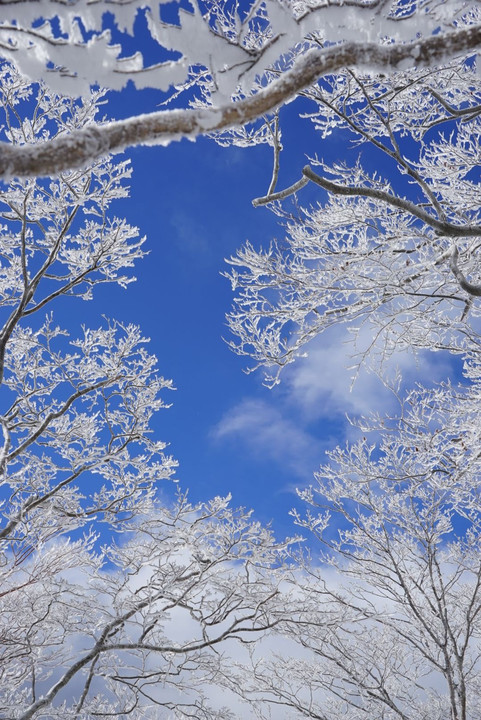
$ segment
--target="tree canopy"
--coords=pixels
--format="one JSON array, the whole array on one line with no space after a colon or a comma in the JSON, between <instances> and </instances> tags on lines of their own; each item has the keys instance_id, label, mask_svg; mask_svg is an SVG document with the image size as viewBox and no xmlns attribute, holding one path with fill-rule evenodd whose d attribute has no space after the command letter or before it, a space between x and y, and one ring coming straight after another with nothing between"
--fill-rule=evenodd
<instances>
[{"instance_id":1,"label":"tree canopy","mask_svg":"<svg viewBox=\"0 0 481 720\"><path fill-rule=\"evenodd\" d=\"M388 73L403 67L427 67L479 47L481 39L477 4L451 0L448 8L437 0L387 3L383 0L332 2L315 6L302 2L282 3L277 0L243 5L234 2L180 3L172 16L165 18L162 5L139 2L87 2L59 3L49 0L39 5L28 0L3 1L4 14L10 12L11 18L0 21L1 55L16 65L26 78L46 81L53 90L76 95L87 92L92 84L120 90L130 79L138 88L149 87L164 91L163 104L173 101L177 107L105 124L86 127L44 145L1 148L1 176L47 175L87 163L99 155L137 144L165 144L177 139L246 124L274 110L321 77L332 74L346 66ZM189 91L195 88L195 103L189 102ZM147 43L150 52L142 51Z\"/></svg>"},{"instance_id":2,"label":"tree canopy","mask_svg":"<svg viewBox=\"0 0 481 720\"><path fill-rule=\"evenodd\" d=\"M214 2L165 9L136 2L15 2L3 2L0 22L2 143L0 153L4 181L0 189L0 423L2 427L0 517L0 715L6 719L49 718L315 718L319 720L478 720L481 697L481 532L479 424L480 369L479 170L481 96L476 65L481 28L477 3L399 2L256 3L251 6ZM352 419L353 438L331 450L310 485L297 491L305 509L292 510L295 527L311 539L308 552L297 538L279 540L245 509L231 509L229 495L191 504L182 490L167 500L161 487L175 477L176 463L154 431L153 417L166 407L173 382L162 377L139 326L104 317L97 327L60 327L57 307L67 299L91 300L99 284L130 285L133 266L145 255L145 238L115 211L126 206L131 164L110 154L134 143L161 143L201 133L222 145L271 145L274 165L266 194L252 202L275 211L284 237L259 249L249 242L229 261L235 303L228 317L232 349L267 370L266 384L274 386L330 327L345 324L354 339L355 362L377 372L396 399L391 411ZM299 95L310 104L306 119L323 139L340 136L351 150L341 162L328 163L318 151L293 184L282 188L282 104ZM401 375L384 372L391 356L404 352L439 352L459 360L459 371L435 387L406 386ZM97 119L107 91L121 89L130 80L159 91L164 109L123 121ZM319 192L317 204L303 203L307 185ZM151 42L144 55L131 43Z\"/></svg>"}]
</instances>

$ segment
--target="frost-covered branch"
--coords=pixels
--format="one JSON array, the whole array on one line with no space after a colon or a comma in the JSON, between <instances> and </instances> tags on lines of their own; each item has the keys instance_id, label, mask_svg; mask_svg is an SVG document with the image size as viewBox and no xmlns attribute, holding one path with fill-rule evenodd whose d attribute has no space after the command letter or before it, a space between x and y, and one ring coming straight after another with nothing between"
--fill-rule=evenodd
<instances>
[{"instance_id":1,"label":"frost-covered branch","mask_svg":"<svg viewBox=\"0 0 481 720\"><path fill-rule=\"evenodd\" d=\"M81 705L82 713L102 710L110 714L138 707L138 717L149 711L164 719L174 707L178 717L187 717L195 706L202 710L202 717L216 717L215 705L208 711L210 689L230 693L225 677L227 664L234 662L232 641L249 644L264 638L295 612L295 599L288 586L292 576L285 562L289 542L276 544L270 533L251 521L249 512L231 510L225 497L192 507L181 494L170 510L157 504L150 513L130 525L129 539L107 550L110 570L102 570L98 563L90 563L79 547L71 547L68 558L77 575L68 578L42 575L39 566L47 559L41 551L23 573L31 579L5 596L3 614L17 604L16 630L25 629L37 654L34 664L22 656L20 638L11 645L7 665L30 679L35 668L34 686L43 684L43 692L17 699L17 719L28 720L46 712L51 716L75 717L79 707L71 688L80 683L83 687ZM64 548L60 545L50 550L49 567L54 570ZM248 653L236 652L236 669L243 663L248 674ZM57 629L63 640L58 648L55 635L41 636L48 627ZM48 616L41 612L49 587L52 594ZM82 627L83 647L75 642ZM34 617L27 609L35 598ZM55 662L50 676L43 671ZM9 582L16 582L13 570ZM6 630L0 623L0 634Z\"/></svg>"},{"instance_id":2,"label":"frost-covered branch","mask_svg":"<svg viewBox=\"0 0 481 720\"><path fill-rule=\"evenodd\" d=\"M273 193L269 193L265 196L253 199L252 203L254 207L265 205L280 200L284 199L294 194L306 186L310 179L307 176L302 178L287 188L283 190Z\"/></svg>"},{"instance_id":3,"label":"frost-covered branch","mask_svg":"<svg viewBox=\"0 0 481 720\"><path fill-rule=\"evenodd\" d=\"M267 205L276 200L275 212L287 219L285 238L260 251L248 244L228 261L231 266L230 278L235 295L234 306L227 319L234 336L230 344L234 352L253 358L252 368L268 367L267 384L278 383L280 370L304 354L310 342L338 323L348 324L356 353L356 338L369 333L375 340L366 347L360 339L356 363L370 362L381 372L385 361L394 352L437 348L463 354L466 349L481 347L477 319L480 312L477 301L481 228L478 189L480 121L477 111L481 98L475 67L470 57L436 68L402 71L383 77L347 70L321 81L304 92L314 108L307 116L324 139L335 133L338 144L348 146L351 142L360 149L357 160L329 163L322 158L323 144L297 184L253 201L255 205ZM302 208L302 189L308 180L323 189L315 206ZM462 273L452 255L453 239L463 260ZM450 108L473 109L453 118ZM383 173L371 171L373 158ZM468 305L463 290L473 297ZM298 192L295 204L288 196ZM451 123L448 135L443 123ZM436 96L444 98L445 109Z\"/></svg>"},{"instance_id":4,"label":"frost-covered branch","mask_svg":"<svg viewBox=\"0 0 481 720\"><path fill-rule=\"evenodd\" d=\"M459 253L458 248L454 246L450 260L450 267L453 273L463 290L464 290L471 295L477 297L481 297L481 285L476 285L471 283L467 280L458 266L458 261Z\"/></svg>"},{"instance_id":5,"label":"frost-covered branch","mask_svg":"<svg viewBox=\"0 0 481 720\"><path fill-rule=\"evenodd\" d=\"M144 144L165 144L182 137L191 137L248 123L274 110L324 75L332 74L346 66L365 68L378 72L392 72L401 66L427 67L461 53L476 50L481 44L481 26L474 26L400 45L349 42L320 50L312 49L297 59L292 68L250 97L209 108L186 110L168 110L119 121L113 121L103 126L90 126L42 144L16 146L0 145L0 174L3 178L53 175L69 168L77 168L110 152L117 152L129 146Z\"/></svg>"},{"instance_id":6,"label":"frost-covered branch","mask_svg":"<svg viewBox=\"0 0 481 720\"><path fill-rule=\"evenodd\" d=\"M258 668L258 693L265 687L287 705L322 718L329 707L331 717L340 718L352 708L355 717L360 709L369 716L413 719L422 716L435 720L441 708L443 716L469 720L478 703L477 679L480 668L481 577L480 546L481 533L480 462L477 397L479 392L480 358L473 358L468 370L469 384L455 388L448 385L429 390L419 389L408 393L395 418L367 419L361 425L366 436L373 432L380 442L364 439L329 453L329 462L321 468L312 487L299 493L307 505L306 515L294 511L295 522L310 530L320 543L323 562L331 568L329 573L308 568L305 605L311 608L310 623L292 628L292 634L307 652L301 661L286 659L279 668ZM277 694L272 676L290 678ZM326 613L332 622L326 628Z\"/></svg>"},{"instance_id":7,"label":"frost-covered branch","mask_svg":"<svg viewBox=\"0 0 481 720\"><path fill-rule=\"evenodd\" d=\"M125 286L131 279L126 272L143 253L137 231L124 221L109 216L111 202L128 194L124 183L131 173L125 161L114 164L107 157L86 168L62 174L58 180L14 182L3 188L0 197L2 256L0 284L0 387L3 391L2 424L4 442L0 459L4 505L0 528L0 539L24 557L49 538L92 523L99 514L112 523L121 522L151 500L157 482L171 475L176 462L163 454L164 444L149 439L149 423L154 412L164 406L159 394L172 384L156 374L155 359L146 352L144 339L137 328L106 320L99 330L85 329L72 337L54 323L52 315L29 329L28 319L66 295L89 299L96 283L115 282ZM35 98L33 90L12 68L2 66L0 91L4 126L12 144L28 141L32 144L83 125L94 116L100 93L81 103L48 94L42 87ZM84 494L80 487L90 485L92 492ZM95 490L94 476L101 480Z\"/></svg>"},{"instance_id":8,"label":"frost-covered branch","mask_svg":"<svg viewBox=\"0 0 481 720\"><path fill-rule=\"evenodd\" d=\"M52 91L74 95L87 94L91 85L120 89L131 79L137 86L167 89L169 85L185 85L192 68L202 66L211 77L216 91L235 93L237 84L247 93L256 78L310 35L334 43L355 40L366 42L388 37L399 43L461 25L477 4L451 0L449 12L445 13L437 0L425 0L420 7L413 3L351 0L347 2L330 2L314 7L301 3L290 5L271 0L265 3L252 2L241 8L222 2L194 2L172 7L177 17L170 14L170 22L165 22L162 4L151 2L147 8L142 0L123 2L76 0L68 3L46 0L40 4L26 0L2 3L4 15L0 20L0 47L4 57L16 65L22 74L32 82L47 78ZM139 42L135 24L141 26L143 34L151 44L151 58L144 57L144 46ZM126 36L130 41L126 47L122 44Z\"/></svg>"},{"instance_id":9,"label":"frost-covered branch","mask_svg":"<svg viewBox=\"0 0 481 720\"><path fill-rule=\"evenodd\" d=\"M350 197L366 197L378 200L400 210L411 214L430 226L440 234L456 237L476 237L481 236L481 225L475 225L457 226L433 217L421 207L405 198L397 196L376 188L364 187L352 187L340 185L318 175L307 165L303 170L303 176L332 194Z\"/></svg>"}]
</instances>

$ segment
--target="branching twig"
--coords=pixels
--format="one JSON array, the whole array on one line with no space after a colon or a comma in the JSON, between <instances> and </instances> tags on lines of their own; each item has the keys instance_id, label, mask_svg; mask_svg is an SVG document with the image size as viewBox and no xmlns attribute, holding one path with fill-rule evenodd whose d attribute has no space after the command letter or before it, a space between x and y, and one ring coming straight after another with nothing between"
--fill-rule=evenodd
<instances>
[{"instance_id":1,"label":"branching twig","mask_svg":"<svg viewBox=\"0 0 481 720\"><path fill-rule=\"evenodd\" d=\"M459 268L457 264L459 253L457 246L454 246L449 263L450 268L460 285L462 289L468 293L473 296L481 297L481 285L476 285L469 282Z\"/></svg>"}]
</instances>

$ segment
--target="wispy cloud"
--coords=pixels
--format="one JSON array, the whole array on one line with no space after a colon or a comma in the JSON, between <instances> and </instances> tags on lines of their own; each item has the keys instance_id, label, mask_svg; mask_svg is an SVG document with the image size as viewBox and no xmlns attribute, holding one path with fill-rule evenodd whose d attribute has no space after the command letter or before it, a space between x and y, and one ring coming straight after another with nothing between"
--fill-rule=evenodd
<instances>
[{"instance_id":1,"label":"wispy cloud","mask_svg":"<svg viewBox=\"0 0 481 720\"><path fill-rule=\"evenodd\" d=\"M289 402L302 409L303 417L310 419L348 414L354 416L365 415L373 411L381 413L388 412L396 403L396 398L388 386L398 370L401 374L404 386L411 386L416 382L430 384L441 380L450 374L449 359L440 353L421 353L416 358L409 352L394 352L385 362L383 368L383 379L364 365L357 367L361 353L372 343L372 334L367 327L359 336L355 347L351 340L351 336L345 327L338 327L326 333L310 346L308 357L290 366L285 379Z\"/></svg>"},{"instance_id":2,"label":"wispy cloud","mask_svg":"<svg viewBox=\"0 0 481 720\"><path fill-rule=\"evenodd\" d=\"M322 442L314 437L293 418L286 415L284 407L259 399L246 399L227 412L213 430L212 436L218 440L230 438L242 443L252 453L274 462L287 469L298 478L310 477L322 458Z\"/></svg>"},{"instance_id":3,"label":"wispy cloud","mask_svg":"<svg viewBox=\"0 0 481 720\"><path fill-rule=\"evenodd\" d=\"M290 473L293 479L285 483L284 490L293 490L295 486L312 480L312 474L325 460L325 450L345 441L355 439L360 431L347 422L346 413L351 419L374 411L381 414L395 411L399 406L395 395L383 380L365 367L353 368L353 353L361 351L372 339L366 329L356 348L348 341L350 336L345 328L335 328L311 344L308 357L300 360L288 368L282 378L282 383L271 392L265 390L264 397L249 397L226 411L211 433L216 440L235 443L237 448ZM399 369L405 385L409 387L417 383L430 385L450 375L449 359L439 353L422 354L415 359L409 352L395 353L387 360L383 369L386 378L392 378Z\"/></svg>"}]
</instances>

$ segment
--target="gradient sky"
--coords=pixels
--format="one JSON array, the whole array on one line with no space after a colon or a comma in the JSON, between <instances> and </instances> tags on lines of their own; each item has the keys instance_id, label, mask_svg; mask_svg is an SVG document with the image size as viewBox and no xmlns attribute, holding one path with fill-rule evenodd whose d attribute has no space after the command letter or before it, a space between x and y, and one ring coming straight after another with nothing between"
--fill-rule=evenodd
<instances>
[{"instance_id":1,"label":"gradient sky","mask_svg":"<svg viewBox=\"0 0 481 720\"><path fill-rule=\"evenodd\" d=\"M234 506L252 507L258 520L272 522L278 537L295 532L288 511L295 505L300 506L294 488L310 484L313 473L325 459L325 451L354 435L345 415L387 409L392 401L377 377L362 372L351 392L351 370L345 330L337 327L310 345L308 358L296 362L283 373L281 384L270 391L262 385L262 372L247 375L242 371L250 362L233 354L221 338L229 334L224 320L233 299L229 281L220 275L227 267L224 261L248 239L257 248L285 235L276 217L266 207L252 208L252 198L266 194L272 171L272 149L265 145L247 149L218 147L212 140L200 138L195 142L183 140L164 147L144 147L127 150L133 166L130 199L116 203L110 210L147 235L146 250L151 254L136 266L137 281L124 290L111 284L98 287L92 303L64 300L54 309L61 323L68 321L74 335L80 322L92 327L100 325L102 315L137 324L151 341L149 350L159 358L159 373L173 380L177 390L164 398L174 406L160 413L154 423L157 438L171 443L169 450L179 462L177 477L194 501L209 500L213 495L232 493ZM281 108L280 121L284 144L278 188L285 187L298 180L308 157L317 155L327 162L342 161L354 165L359 152L339 130L323 141L309 122L299 116L314 109L306 100L299 99ZM160 94L149 90L137 92L130 86L121 93L111 93L103 112L109 117L120 118L157 109ZM132 39L110 24L113 42L121 42L125 56L140 47L148 64L164 59L145 31L144 20L139 16ZM445 377L447 367L441 355L434 355L414 366L410 358L397 357L408 382ZM363 151L363 163L383 176L390 173L384 157ZM297 198L304 205L318 201L323 191L311 185L304 188ZM163 18L175 20L175 3L162 5ZM174 494L173 484L164 485L166 495Z\"/></svg>"},{"instance_id":2,"label":"gradient sky","mask_svg":"<svg viewBox=\"0 0 481 720\"><path fill-rule=\"evenodd\" d=\"M363 372L352 390L345 330L335 329L310 345L309 357L287 368L278 387L270 391L262 385L262 373L244 374L249 359L233 355L221 337L229 336L224 319L233 299L229 281L220 275L227 269L223 258L231 256L247 239L255 246L268 245L272 238L282 239L284 232L275 215L265 208L252 208L252 198L265 194L271 177L272 151L267 145L248 149L219 147L211 140L202 137L195 142L184 140L165 147L138 148L127 151L133 165L130 199L112 205L112 212L138 227L147 240L148 257L138 263L135 273L138 279L125 290L112 285L98 287L93 303L64 302L61 313L68 313L71 320L98 326L101 314L138 325L151 340L149 349L158 357L160 374L173 379L177 390L164 398L174 406L160 413L154 425L158 438L170 443L169 451L179 460L178 478L182 489L189 489L191 499L197 501L232 492L233 504L252 508L261 522L271 521L279 537L295 531L287 512L296 504L295 486L307 486L319 464L325 460L325 451L353 435L344 415L388 408L391 400L378 379ZM280 118L284 147L279 188L298 180L307 155L320 155L327 161L343 159L354 164L358 154L340 132L323 141L299 114L310 107L301 99L281 109ZM134 102L138 111L155 110L154 94L129 90L111 96L106 113L117 118L128 115ZM447 374L442 356L436 355L414 367L409 357L396 358L410 380L436 379ZM316 202L318 189L306 187L299 196L300 203ZM174 490L166 484L167 495Z\"/></svg>"}]
</instances>

